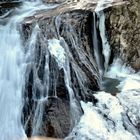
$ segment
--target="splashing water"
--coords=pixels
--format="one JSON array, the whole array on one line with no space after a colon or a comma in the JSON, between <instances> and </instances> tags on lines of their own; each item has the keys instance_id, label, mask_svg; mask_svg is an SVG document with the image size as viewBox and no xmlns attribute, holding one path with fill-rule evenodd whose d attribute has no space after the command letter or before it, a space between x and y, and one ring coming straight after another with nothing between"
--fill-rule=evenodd
<instances>
[{"instance_id":1,"label":"splashing water","mask_svg":"<svg viewBox=\"0 0 140 140\"><path fill-rule=\"evenodd\" d=\"M18 31L20 22L26 17L34 14L36 10L44 9L45 8L46 9L47 7L38 3L31 3L27 2L25 3L20 8L20 9L17 8L15 12L18 14L14 16L8 21L9 22L5 25L0 25L0 36L1 40L0 47L0 78L0 113L1 111L0 120L0 134L1 140L18 140L25 139L26 137L23 127L21 123L21 113L23 105L22 91L24 86L25 76L26 63L25 59L24 48L22 45L22 42L19 30Z\"/></svg>"},{"instance_id":2,"label":"splashing water","mask_svg":"<svg viewBox=\"0 0 140 140\"><path fill-rule=\"evenodd\" d=\"M65 54L66 56L64 48L60 45L60 41L56 39L51 39L53 40L49 40L48 43L48 48L50 51L51 55L53 55L55 57L60 68L60 69L63 68L64 64L65 66L65 61L66 57Z\"/></svg>"},{"instance_id":3,"label":"splashing water","mask_svg":"<svg viewBox=\"0 0 140 140\"><path fill-rule=\"evenodd\" d=\"M103 11L105 9L112 6L116 5L120 5L125 3L128 1L116 0L98 0L97 5L95 9L95 12Z\"/></svg>"},{"instance_id":4,"label":"splashing water","mask_svg":"<svg viewBox=\"0 0 140 140\"><path fill-rule=\"evenodd\" d=\"M75 97L74 92L71 86L72 85L71 80L70 70L70 66L69 62L70 64L69 57L65 55L68 54L68 50L67 46L68 47L66 43L63 39L62 37L60 41L56 39L49 40L49 41L48 45L49 44L48 48L52 56L53 55L55 57L60 69L62 68L64 71L64 77L66 86L68 90L70 99L70 102L71 106L70 104L71 110L72 120L74 123L75 125L77 122L79 116L80 118L80 111L77 107L77 102ZM62 44L64 44L65 50L64 49L61 45ZM66 49L67 53L65 51Z\"/></svg>"},{"instance_id":5,"label":"splashing water","mask_svg":"<svg viewBox=\"0 0 140 140\"><path fill-rule=\"evenodd\" d=\"M113 64L108 68L108 64L110 53L110 48L106 38L105 31L105 27L104 25L105 19L103 12L99 10L103 9L102 5L103 6L104 5L103 1L99 1L99 2L96 9L95 10L97 13L99 18L100 24L99 22L100 34L102 39L103 47L103 52L105 59L105 69L107 70L104 75L106 77L114 79L117 79L121 83L116 87L121 91L115 95L117 96L110 95L113 93L107 93L103 91L101 92L97 92L94 96L99 101L95 104L89 102L87 103L81 102L81 105L84 111L84 115L82 116L80 121L78 125L74 128L71 134L66 138L64 139L69 140L69 139L80 140L94 140L92 139L101 140L125 140L123 139L132 140L139 140L140 138L139 130L140 116L140 108L139 110L140 102L140 73L135 73L134 70L129 67L124 66L124 65L120 59L118 59L114 60Z\"/></svg>"},{"instance_id":6,"label":"splashing water","mask_svg":"<svg viewBox=\"0 0 140 140\"><path fill-rule=\"evenodd\" d=\"M130 140L136 140L140 139L139 131L138 128L140 120L140 112L139 108L140 104L140 78L139 73L134 73L134 71L130 68L123 66L121 60L117 59L118 60L114 60L114 62L107 73L105 74L110 78L116 78L120 80L121 81L119 86L118 87L121 91L119 94L118 92L116 96L111 95L111 93L102 92L98 92L94 95L95 97L98 101L94 106L93 103L88 102L88 103L81 102L81 105L84 111L84 115L82 116L80 121L78 125L74 128L72 132L66 139L67 140L71 139L78 140L88 140L92 139L101 140L121 140L125 139Z\"/></svg>"},{"instance_id":7,"label":"splashing water","mask_svg":"<svg viewBox=\"0 0 140 140\"><path fill-rule=\"evenodd\" d=\"M24 74L25 70L24 65L24 54L22 49L22 45L21 45L19 32L16 30L16 26L12 21L2 29L1 29L0 33L1 41L0 50L1 56L0 63L1 67L0 72L0 90L1 88L0 95L0 112L2 113L0 118L0 122L1 126L0 125L1 140L9 140L7 139L15 140L22 139L20 138L25 137L24 131L20 122L22 105L22 87L24 84Z\"/></svg>"},{"instance_id":8,"label":"splashing water","mask_svg":"<svg viewBox=\"0 0 140 140\"><path fill-rule=\"evenodd\" d=\"M43 84L38 77L37 71L34 65L36 61L36 47L37 37L40 31L38 24L34 28L31 36L25 47L23 46L20 33L18 29L19 25L25 18L34 14L38 10L42 9L53 8L42 5L39 0L33 1L31 2L26 1L22 7L16 10L17 15L12 17L6 26L0 25L0 36L1 40L0 49L0 67L0 113L1 111L0 120L0 132L1 140L15 140L24 139L27 137L25 133L26 123L24 127L21 122L21 113L23 106L23 98L22 91L25 84L25 77L29 75L32 66L34 75L33 77L35 82L33 86L38 88L40 92L39 98L36 94L35 88L33 88L35 95L34 93L33 100L38 101L33 120L33 130L32 135L38 134L40 128L43 122L42 118L43 118L42 113L44 110L43 105L44 101L47 101L49 96L49 78L50 72L49 61L50 55L55 59L60 69L63 69L64 73L64 81L69 94L70 100L72 118L76 125L81 110L76 106L78 105L72 85L70 70L70 58L73 62L71 64L79 83L81 89L86 95L87 90L84 84L87 78L84 71L81 70L79 66L77 66L65 40L60 37L59 40L54 38L46 41L48 48L44 48L45 54L45 68L43 78ZM94 97L99 101L96 104L80 102L84 113L80 121L75 127L70 135L64 139L87 140L103 140L135 140L140 138L137 128L139 124L140 112L139 108L140 104L140 78L139 73L134 73L132 69L122 66L121 62L118 58L109 69L105 75L106 77L115 78L121 81L118 88L122 91L115 96L113 96L109 93L97 92ZM99 27L103 45L103 52L105 59L105 70L107 70L110 52L105 33L105 18L103 13L99 13ZM77 39L73 33L67 35L73 46L80 60L86 60L86 54L78 47ZM99 1L99 2L95 11L97 12L103 9L104 1ZM92 73L96 73L97 69L92 69L91 65L89 65L88 61L84 61L83 64L89 68ZM57 94L54 93L52 96L57 98ZM106 1L107 4L110 1Z\"/></svg>"},{"instance_id":9,"label":"splashing water","mask_svg":"<svg viewBox=\"0 0 140 140\"><path fill-rule=\"evenodd\" d=\"M101 78L104 74L104 60L102 52L102 45L100 44L102 44L98 38L100 38L97 36L100 36L96 33L98 33L96 26L97 26L97 21L99 20L96 20L96 13L93 13L93 18L94 22L93 25L94 23L93 28L93 33L92 37L93 35L93 39L94 53L95 59L98 66L99 71Z\"/></svg>"}]
</instances>

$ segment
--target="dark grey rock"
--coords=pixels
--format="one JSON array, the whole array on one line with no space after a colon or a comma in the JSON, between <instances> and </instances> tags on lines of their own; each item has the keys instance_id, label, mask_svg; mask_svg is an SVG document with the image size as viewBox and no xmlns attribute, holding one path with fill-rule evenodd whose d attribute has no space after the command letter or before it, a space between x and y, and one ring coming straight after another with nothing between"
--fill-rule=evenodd
<instances>
[{"instance_id":1,"label":"dark grey rock","mask_svg":"<svg viewBox=\"0 0 140 140\"><path fill-rule=\"evenodd\" d=\"M117 56L121 57L123 61L137 70L140 70L138 64L139 66L138 62L140 55L139 57L140 43L140 1L136 0L128 0L129 4L127 4L120 6L113 7L107 10L106 17L107 15L106 24L107 28L110 42L111 48L115 56L117 55Z\"/></svg>"},{"instance_id":2,"label":"dark grey rock","mask_svg":"<svg viewBox=\"0 0 140 140\"><path fill-rule=\"evenodd\" d=\"M93 54L93 45L91 25L92 12L84 10L75 10L73 11L65 12L61 15L49 16L43 13L45 16L37 17L29 17L32 19L26 19L22 26L23 42L25 46L31 35L33 29L37 22L40 29L37 39L36 48L36 53L35 66L31 66L30 71L27 72L26 76L26 83L24 97L25 95L25 104L23 110L23 122L25 126L26 132L28 136L35 135L40 135L52 137L63 138L67 136L75 125L75 121L79 121L80 117L83 113L80 103L81 100L86 101L96 102L93 95L95 90L96 91L100 89L100 78L97 67ZM43 102L39 103L40 97L40 93L44 93L45 96L45 91L41 91L38 87L43 87L47 84L44 80L45 57L45 53L44 48L48 48L47 40L55 38L59 39L63 38L68 46L67 56L69 56L69 62L71 80L70 78L71 86L74 92L78 114L74 119L72 116L75 115L71 113L70 99L67 88L65 84L64 75L64 71L59 69L54 57L50 56L49 59L49 67L50 71L49 80L49 85L48 100L44 100ZM43 111L39 114L37 118L41 118L39 128L37 132L33 133L33 121L39 104ZM36 77L39 79L41 86L35 85ZM35 77L34 74L37 68L38 70ZM64 41L60 42L66 47ZM57 98L54 95L56 92Z\"/></svg>"}]
</instances>

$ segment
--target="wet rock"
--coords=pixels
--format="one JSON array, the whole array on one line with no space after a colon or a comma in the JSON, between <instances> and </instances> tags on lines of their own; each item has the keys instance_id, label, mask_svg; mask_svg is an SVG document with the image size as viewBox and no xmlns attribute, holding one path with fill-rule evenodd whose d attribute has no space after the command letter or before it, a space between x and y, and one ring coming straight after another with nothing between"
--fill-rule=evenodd
<instances>
[{"instance_id":1,"label":"wet rock","mask_svg":"<svg viewBox=\"0 0 140 140\"><path fill-rule=\"evenodd\" d=\"M4 14L9 12L9 14L7 14L7 16L10 15L11 12L8 11L10 11L17 7L18 7L23 3L19 1L1 1L0 4L0 16L5 15ZM0 18L1 18L2 17L0 17Z\"/></svg>"},{"instance_id":2,"label":"wet rock","mask_svg":"<svg viewBox=\"0 0 140 140\"><path fill-rule=\"evenodd\" d=\"M57 139L49 137L32 137L28 139L31 140L63 140L61 139Z\"/></svg>"},{"instance_id":3,"label":"wet rock","mask_svg":"<svg viewBox=\"0 0 140 140\"><path fill-rule=\"evenodd\" d=\"M97 3L90 0L81 3L78 1L74 3L71 1L68 3L61 4L56 7L49 10L42 10L38 12L34 15L25 19L22 24L22 30L23 44L27 50L29 42L33 30L37 25L38 31L35 47L35 59L30 66L30 70L26 74L26 80L24 96L25 96L25 104L23 108L23 117L22 119L28 136L35 135L40 135L52 137L63 138L67 136L70 132L74 126L79 121L80 117L83 113L80 103L81 99L86 102L91 100L93 103L97 102L93 95L95 91L99 90L101 86L100 76L98 70L94 57L93 49L92 26L93 11ZM58 64L55 57L51 55L48 49L48 41L53 39L60 40L60 45L64 48L66 55L67 60L66 67L61 69ZM74 94L71 96L75 99L73 103L71 100L70 88L71 88ZM50 73L46 75L45 71L48 67ZM68 83L66 83L66 77L70 84L68 89ZM46 54L49 57L46 60ZM53 3L57 1L49 1ZM44 95L42 100L41 95ZM49 77L48 80L45 78ZM72 107L74 102L74 107ZM84 10L87 8L88 10ZM67 70L68 72L64 72Z\"/></svg>"},{"instance_id":4,"label":"wet rock","mask_svg":"<svg viewBox=\"0 0 140 140\"><path fill-rule=\"evenodd\" d=\"M137 58L135 62L132 63L132 67L137 70L140 70L140 58Z\"/></svg>"},{"instance_id":5,"label":"wet rock","mask_svg":"<svg viewBox=\"0 0 140 140\"><path fill-rule=\"evenodd\" d=\"M0 7L3 8L9 8L7 9L11 8L14 8L21 5L22 3L19 1L11 1L13 2L9 1L3 1L5 2L0 2Z\"/></svg>"},{"instance_id":6,"label":"wet rock","mask_svg":"<svg viewBox=\"0 0 140 140\"><path fill-rule=\"evenodd\" d=\"M128 64L135 67L132 67L138 70L139 68L139 55L138 50L140 50L140 1L134 0L128 0L129 4L120 6L113 7L108 10L107 11L106 15L107 15L106 25L107 27L109 38L111 47L115 56L119 56L120 57Z\"/></svg>"},{"instance_id":7,"label":"wet rock","mask_svg":"<svg viewBox=\"0 0 140 140\"><path fill-rule=\"evenodd\" d=\"M93 46L91 24L92 12L84 10L73 10L75 11L65 12L61 15L55 16L43 16L35 18L29 22L25 22L30 19L28 19L23 22L22 29L23 43L27 48L26 43L30 38L33 30L37 22L38 26L38 34L36 44L36 52L35 50L36 58L34 61L35 66L31 64L30 71L28 71L26 75L27 76L26 80L25 91L24 96L26 97L25 102L23 109L23 123L25 126L26 132L29 137L32 135L38 135L51 137L62 138L66 137L70 132L76 123L79 121L80 117L83 113L80 103L81 99L86 102L89 101L96 102L93 95L95 91L100 89L100 78L96 63L94 60L93 51ZM70 79L69 79L71 87L74 93L76 107L71 109L70 95L67 86L65 82L67 75L65 75L64 70L59 68L59 66L54 57L49 54L49 60L45 60L45 55L49 53L46 51L48 47L47 41L55 38L59 40L62 46L63 46L66 52L66 56L68 56L69 62L68 66L70 70ZM45 75L45 64L48 63L49 75ZM44 80L44 76L49 76L49 84ZM45 101L44 99L42 102L40 94L46 95ZM45 86L47 86L47 84L49 89L47 95L46 94ZM79 115L72 113L74 108ZM35 129L34 124L35 126L39 123L38 127ZM36 117L41 119L35 121ZM36 81L40 81L37 85Z\"/></svg>"}]
</instances>

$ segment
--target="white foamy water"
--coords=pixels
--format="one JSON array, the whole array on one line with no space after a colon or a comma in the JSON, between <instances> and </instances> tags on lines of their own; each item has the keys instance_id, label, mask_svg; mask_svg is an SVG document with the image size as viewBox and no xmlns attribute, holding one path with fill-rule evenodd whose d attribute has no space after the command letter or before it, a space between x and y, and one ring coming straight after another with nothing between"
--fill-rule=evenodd
<instances>
[{"instance_id":1,"label":"white foamy water","mask_svg":"<svg viewBox=\"0 0 140 140\"><path fill-rule=\"evenodd\" d=\"M48 48L50 51L51 55L53 55L55 57L58 64L60 68L63 68L65 64L65 58L66 60L65 52L64 48L60 45L60 41L56 39L51 39L53 40L49 40L48 43Z\"/></svg>"},{"instance_id":2,"label":"white foamy water","mask_svg":"<svg viewBox=\"0 0 140 140\"><path fill-rule=\"evenodd\" d=\"M0 40L1 38L0 47L0 113L0 139L3 140L20 140L26 138L26 135L24 131L23 127L21 123L21 113L23 105L23 99L22 90L24 85L25 77L26 62L25 57L24 46L22 46L22 42L19 30L20 22L24 20L24 18L33 15L38 10L50 8L40 4L39 2L35 2L33 3L29 2L25 2L24 5L19 8L18 7L15 11L16 15L11 18L6 25L0 25Z\"/></svg>"},{"instance_id":3,"label":"white foamy water","mask_svg":"<svg viewBox=\"0 0 140 140\"><path fill-rule=\"evenodd\" d=\"M57 63L58 63L59 69L63 69L64 73L64 78L65 84L67 88L69 94L70 100L70 107L71 119L72 123L76 124L78 119L80 116L80 111L77 105L77 101L75 97L73 89L71 85L72 85L71 81L70 66L70 61L69 54L70 52L67 44L63 38L61 36L60 40L56 39L55 38L48 41L48 48L52 57L54 57Z\"/></svg>"},{"instance_id":4,"label":"white foamy water","mask_svg":"<svg viewBox=\"0 0 140 140\"><path fill-rule=\"evenodd\" d=\"M126 3L126 1L120 0L98 0L97 3L97 7L96 5L95 11L98 12L104 10L106 8L111 7L115 5L120 5Z\"/></svg>"},{"instance_id":5,"label":"white foamy water","mask_svg":"<svg viewBox=\"0 0 140 140\"><path fill-rule=\"evenodd\" d=\"M110 46L106 37L105 22L105 16L103 11L99 11L101 12L97 12L97 15L99 19L99 26L100 34L102 41L103 53L105 60L104 65L105 69L105 73L107 71L110 55Z\"/></svg>"},{"instance_id":6,"label":"white foamy water","mask_svg":"<svg viewBox=\"0 0 140 140\"><path fill-rule=\"evenodd\" d=\"M130 140L139 140L140 136L138 128L140 121L140 84L139 77L140 77L139 73L133 73L134 71L130 68L123 66L120 60L116 60L110 68L106 75L107 75L112 78L117 78L121 81L119 87L122 91L115 96L111 95L111 93L101 92L97 92L94 96L98 101L94 106L91 102L87 103L81 102L81 105L84 111L84 115L82 116L80 121L78 125L74 128L72 134L65 140L69 139L68 140L72 138L75 140L95 140L93 139L100 140L125 140L123 139Z\"/></svg>"},{"instance_id":7,"label":"white foamy water","mask_svg":"<svg viewBox=\"0 0 140 140\"><path fill-rule=\"evenodd\" d=\"M21 119L22 99L22 87L24 84L24 76L23 78L25 68L24 67L24 55L23 51L21 47L20 36L17 30L16 31L16 26L12 26L12 23L4 27L0 31L0 36L1 40L0 47L0 113L1 111L0 118L0 132L1 140L7 140L11 139L12 140L16 140L20 139L25 136L21 123L20 119Z\"/></svg>"},{"instance_id":8,"label":"white foamy water","mask_svg":"<svg viewBox=\"0 0 140 140\"><path fill-rule=\"evenodd\" d=\"M111 93L107 93L103 91L102 92L98 92L93 96L99 101L95 104L88 102L89 103L81 102L81 103L84 113L78 125L74 127L73 131L71 133L65 140L71 140L69 139L78 140L132 140L139 140L140 138L140 132L139 128L140 120L140 108L139 110L140 104L140 72L136 73L135 73L133 69L124 65L120 59L116 59L111 66L110 66L104 76L108 78L116 79L120 81L120 84L116 87L121 91L118 93L116 93L116 96L111 95ZM103 22L106 20L104 20L104 16L103 14L99 14L100 22L99 29L100 27L101 36L103 44L103 52L105 59L105 64L106 70L108 69L107 68L110 52L108 43L105 34L105 27ZM97 13L104 8L103 7L105 1L101 0L100 0L95 10Z\"/></svg>"}]
</instances>

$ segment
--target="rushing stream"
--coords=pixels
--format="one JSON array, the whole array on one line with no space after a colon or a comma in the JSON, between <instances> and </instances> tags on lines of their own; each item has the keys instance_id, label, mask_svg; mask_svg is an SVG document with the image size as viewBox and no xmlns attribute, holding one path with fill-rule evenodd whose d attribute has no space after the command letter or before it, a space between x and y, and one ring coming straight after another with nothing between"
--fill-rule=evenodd
<instances>
[{"instance_id":1,"label":"rushing stream","mask_svg":"<svg viewBox=\"0 0 140 140\"><path fill-rule=\"evenodd\" d=\"M67 41L64 37L62 37L59 32L59 24L61 19L58 15L55 21L57 26L57 38L53 38L49 39L44 37L42 41L40 35L41 30L37 22L34 24L30 37L24 43L21 31L21 24L24 19L35 14L39 10L48 10L56 7L59 5L44 5L39 0L30 2L26 0L20 8L16 8L12 16L9 18L7 23L5 25L0 19L0 102L0 140L23 140L30 136L39 135L43 135L45 130L41 127L44 125L45 102L49 104L50 100L53 102L54 100L59 98L59 94L57 85L60 81L64 84L64 89L68 94L70 115L71 133L64 139L69 140L123 140L140 140L140 134L139 130L140 124L140 72L135 73L135 72L132 68L128 67L118 58L114 59L113 63L109 67L110 47L106 37L105 20L105 15L103 11L103 5L105 1L99 1L95 10L92 16L93 17L92 26L92 35L94 55L98 69L95 65L93 60L88 58L86 53L80 47L75 31L71 25L65 25ZM94 92L94 98L98 101L94 104L91 102L84 102L85 98L84 94L88 95L90 88L85 86L88 78L85 71L80 67L82 66L89 71L96 80L95 85L99 85L102 90ZM44 43L48 46L43 45L39 56L38 52L39 48L37 46L38 38ZM83 101L79 101L79 96L75 93L80 91ZM75 59L74 53L78 59L78 63ZM43 69L40 75L40 67ZM99 69L100 76L98 76L98 71ZM62 79L61 74L64 78L63 82ZM74 81L76 85L72 85ZM9 12L4 15L7 16ZM67 40L70 42L68 45Z\"/></svg>"},{"instance_id":2,"label":"rushing stream","mask_svg":"<svg viewBox=\"0 0 140 140\"><path fill-rule=\"evenodd\" d=\"M21 7L22 8L15 11L16 15L11 18L6 25L0 25L0 36L1 40L0 47L0 58L1 56L0 63L0 113L1 111L0 118L0 134L1 140L18 140L25 139L26 135L21 122L21 117L23 105L23 98L22 91L25 84L25 80L26 62L25 58L24 47L22 44L20 33L19 31L20 27L20 23L24 18L34 14L36 10L39 10L44 8L48 8L40 4L40 6L36 3L31 3L27 2Z\"/></svg>"},{"instance_id":3,"label":"rushing stream","mask_svg":"<svg viewBox=\"0 0 140 140\"><path fill-rule=\"evenodd\" d=\"M140 112L139 108L140 104L140 72L135 73L135 71L131 68L126 66L119 58L115 59L110 67L108 67L109 60L110 54L110 49L109 44L106 37L105 30L105 16L103 11L97 11L101 8L97 7L96 11L99 18L99 28L101 36L102 42L102 53L104 56L105 61L104 62L104 70L100 66L102 61L101 61L99 56L100 54L96 57L99 68L101 71L105 71L103 81L103 91L97 92L94 96L98 101L95 106L90 102L86 103L81 101L81 105L84 111L84 115L82 116L80 121L78 125L74 128L71 134L65 139L67 140L71 139L82 140L125 140L123 139L132 140L139 140L140 138L139 130ZM98 53L99 51L95 52Z\"/></svg>"},{"instance_id":4,"label":"rushing stream","mask_svg":"<svg viewBox=\"0 0 140 140\"><path fill-rule=\"evenodd\" d=\"M110 68L109 69L105 76L109 78L113 78L114 79L121 81L120 82L117 87L120 91L116 96L112 95L112 93L108 93L103 91L97 93L95 96L98 101L98 102L94 107L91 102L87 103L81 102L82 107L84 110L84 114L81 118L80 123L74 128L72 133L69 138L73 138L77 140L85 140L89 139L104 140L125 140L123 139L132 140L138 140L140 139L139 130L138 132L139 124L140 112L139 108L140 104L140 78L139 73L135 74L133 70L122 65L122 64L121 60L117 59L118 60L114 60L114 62ZM112 79L111 79L109 84L107 85L108 87L111 82L112 85Z\"/></svg>"}]
</instances>

